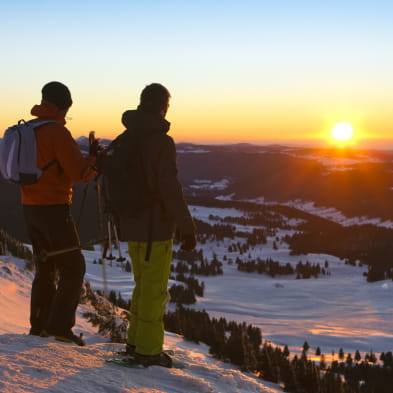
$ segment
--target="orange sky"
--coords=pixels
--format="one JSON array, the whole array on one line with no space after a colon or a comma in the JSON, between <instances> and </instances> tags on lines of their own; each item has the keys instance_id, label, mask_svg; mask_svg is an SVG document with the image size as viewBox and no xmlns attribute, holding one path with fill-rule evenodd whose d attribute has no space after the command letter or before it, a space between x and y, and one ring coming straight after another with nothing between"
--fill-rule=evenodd
<instances>
[{"instance_id":1,"label":"orange sky","mask_svg":"<svg viewBox=\"0 0 393 393\"><path fill-rule=\"evenodd\" d=\"M393 5L387 1L365 4L352 0L347 2L311 3L307 1L270 3L255 0L219 2L202 1L195 3L174 1L166 3L118 1L116 5L101 1L90 3L70 0L65 8L61 3L51 3L37 10L33 3L26 3L23 14L13 2L4 6L0 34L8 39L3 42L1 69L2 80L0 95L0 130L29 117L30 108L40 100L40 88L51 79L61 81L71 88L74 104L69 113L68 126L75 138L94 130L99 137L112 138L123 130L120 120L123 111L137 107L139 94L146 84L157 82L164 84L173 96L167 119L172 122L171 135L178 141L206 143L248 142L265 143L288 141L329 141L329 133L335 123L345 121L353 124L355 136L353 142L364 143L371 138L377 141L393 136L393 73L393 27L391 20ZM14 19L19 20L18 29L14 29Z\"/></svg>"}]
</instances>

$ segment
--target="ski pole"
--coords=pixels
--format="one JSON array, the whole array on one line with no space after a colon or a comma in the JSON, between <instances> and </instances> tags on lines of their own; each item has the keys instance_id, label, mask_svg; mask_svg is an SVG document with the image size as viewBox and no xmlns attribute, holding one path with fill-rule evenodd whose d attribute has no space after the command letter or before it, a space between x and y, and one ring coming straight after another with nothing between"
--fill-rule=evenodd
<instances>
[{"instance_id":1,"label":"ski pole","mask_svg":"<svg viewBox=\"0 0 393 393\"><path fill-rule=\"evenodd\" d=\"M57 250L53 251L49 251L43 250L40 253L33 256L34 261L41 262L45 262L48 258L66 253L73 251L80 250L84 249L84 248L92 246L96 244L101 244L107 242L107 239L103 239L101 240L95 240L85 244L79 246L75 246Z\"/></svg>"},{"instance_id":2,"label":"ski pole","mask_svg":"<svg viewBox=\"0 0 393 393\"><path fill-rule=\"evenodd\" d=\"M89 187L89 183L88 181L85 185L82 198L81 204L78 216L77 223L77 228L79 232L79 226L85 203L87 195L88 187Z\"/></svg>"},{"instance_id":3,"label":"ski pole","mask_svg":"<svg viewBox=\"0 0 393 393\"><path fill-rule=\"evenodd\" d=\"M103 238L104 227L103 222L103 213L101 201L101 187L98 180L98 177L95 177L95 186L97 197L97 205L98 217L99 225L100 237ZM102 268L103 278L103 282L104 296L108 297L107 282L107 277L105 260L103 256L104 256L104 246L102 242L101 244L101 252L102 250L101 258Z\"/></svg>"},{"instance_id":4,"label":"ski pole","mask_svg":"<svg viewBox=\"0 0 393 393\"><path fill-rule=\"evenodd\" d=\"M74 246L76 247L72 247L64 249L53 251L48 252L44 250L42 251L38 254L33 257L33 260L36 262L42 262L46 261L49 257L51 257L55 256L74 251L78 250L82 250L80 246Z\"/></svg>"},{"instance_id":5,"label":"ski pole","mask_svg":"<svg viewBox=\"0 0 393 393\"><path fill-rule=\"evenodd\" d=\"M117 228L115 223L113 221L113 228L115 237L116 245L118 249L119 257L117 260L117 261L122 262L126 259L122 256L120 244L118 237Z\"/></svg>"},{"instance_id":6,"label":"ski pole","mask_svg":"<svg viewBox=\"0 0 393 393\"><path fill-rule=\"evenodd\" d=\"M89 141L89 155L94 156L98 155L97 154L97 145L95 137L95 132L90 130L88 139ZM89 186L89 182L87 181L84 188L82 200L77 221L77 227L79 231L79 226L85 203L87 195L88 188Z\"/></svg>"},{"instance_id":7,"label":"ski pole","mask_svg":"<svg viewBox=\"0 0 393 393\"><path fill-rule=\"evenodd\" d=\"M112 260L116 258L113 256L112 249L111 232L111 221L109 216L108 218L108 223L107 221L108 229L108 235L109 247L110 255L105 259Z\"/></svg>"}]
</instances>

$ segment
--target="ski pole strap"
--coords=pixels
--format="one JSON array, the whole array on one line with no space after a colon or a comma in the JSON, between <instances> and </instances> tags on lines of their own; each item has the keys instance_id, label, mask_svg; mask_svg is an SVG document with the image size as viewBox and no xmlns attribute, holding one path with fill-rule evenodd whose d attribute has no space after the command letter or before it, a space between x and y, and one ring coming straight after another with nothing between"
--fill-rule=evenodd
<instances>
[{"instance_id":1,"label":"ski pole strap","mask_svg":"<svg viewBox=\"0 0 393 393\"><path fill-rule=\"evenodd\" d=\"M53 251L48 252L44 250L42 251L38 254L33 257L34 262L45 262L48 258L59 255L74 251L80 250L82 249L78 246L74 246L76 247L72 247L64 249Z\"/></svg>"},{"instance_id":2,"label":"ski pole strap","mask_svg":"<svg viewBox=\"0 0 393 393\"><path fill-rule=\"evenodd\" d=\"M150 208L149 213L148 235L148 239L146 251L145 260L146 261L148 262L150 260L152 245L152 241L153 223L153 208Z\"/></svg>"}]
</instances>

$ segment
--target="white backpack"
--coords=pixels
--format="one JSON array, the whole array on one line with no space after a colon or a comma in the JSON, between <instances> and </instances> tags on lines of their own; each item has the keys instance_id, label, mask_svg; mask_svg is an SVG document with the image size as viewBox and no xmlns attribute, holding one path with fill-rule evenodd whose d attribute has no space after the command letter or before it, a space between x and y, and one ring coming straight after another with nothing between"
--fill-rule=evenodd
<instances>
[{"instance_id":1,"label":"white backpack","mask_svg":"<svg viewBox=\"0 0 393 393\"><path fill-rule=\"evenodd\" d=\"M37 163L37 154L36 139L34 129L48 123L57 123L53 120L49 120L38 122L27 122L20 120L17 124L8 128L5 132L3 137L0 141L0 172L4 179L15 184L22 185L28 185L36 183L39 179L43 172L56 162L56 160L51 161L43 168L38 168Z\"/></svg>"}]
</instances>

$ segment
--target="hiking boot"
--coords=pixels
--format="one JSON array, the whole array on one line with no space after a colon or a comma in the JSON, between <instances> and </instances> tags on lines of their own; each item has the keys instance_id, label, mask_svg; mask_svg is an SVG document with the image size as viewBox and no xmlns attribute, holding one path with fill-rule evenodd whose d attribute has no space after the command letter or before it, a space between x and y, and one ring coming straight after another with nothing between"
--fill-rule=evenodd
<instances>
[{"instance_id":1,"label":"hiking boot","mask_svg":"<svg viewBox=\"0 0 393 393\"><path fill-rule=\"evenodd\" d=\"M128 344L127 342L126 346L125 355L130 356L135 356L135 352L136 346L134 345Z\"/></svg>"},{"instance_id":2,"label":"hiking boot","mask_svg":"<svg viewBox=\"0 0 393 393\"><path fill-rule=\"evenodd\" d=\"M37 329L33 328L30 328L29 333L29 335L39 336L41 335L41 331Z\"/></svg>"},{"instance_id":3,"label":"hiking boot","mask_svg":"<svg viewBox=\"0 0 393 393\"><path fill-rule=\"evenodd\" d=\"M41 330L40 335L39 333L40 337L49 337L53 336L46 331L46 330Z\"/></svg>"},{"instance_id":4,"label":"hiking boot","mask_svg":"<svg viewBox=\"0 0 393 393\"><path fill-rule=\"evenodd\" d=\"M123 356L127 358L131 358L134 359L135 355L135 351L136 347L137 346L133 345L127 343L125 351L120 351L115 353L121 356Z\"/></svg>"},{"instance_id":5,"label":"hiking boot","mask_svg":"<svg viewBox=\"0 0 393 393\"><path fill-rule=\"evenodd\" d=\"M161 354L153 355L144 355L136 353L135 354L135 361L140 364L146 367L148 367L154 365L170 368L172 367L172 359L167 353L163 352L159 353Z\"/></svg>"}]
</instances>

